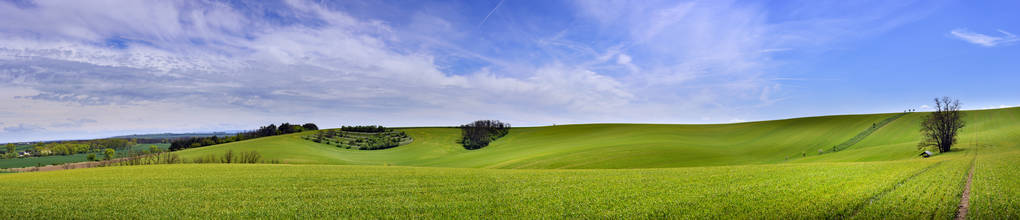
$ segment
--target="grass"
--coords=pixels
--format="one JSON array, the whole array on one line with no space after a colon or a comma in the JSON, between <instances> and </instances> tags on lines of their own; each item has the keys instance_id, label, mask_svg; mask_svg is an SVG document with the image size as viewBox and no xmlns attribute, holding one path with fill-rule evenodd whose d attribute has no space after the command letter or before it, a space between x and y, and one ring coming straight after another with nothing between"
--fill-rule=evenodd
<instances>
[{"instance_id":1,"label":"grass","mask_svg":"<svg viewBox=\"0 0 1020 220\"><path fill-rule=\"evenodd\" d=\"M967 111L967 126L962 131L955 151L925 159L917 158L918 124L923 113L909 113L879 128L843 151L818 155L817 150L849 141L873 124L895 114L832 116L718 125L599 124L517 128L484 149L468 151L456 144L460 131L453 128L403 128L415 141L392 149L369 151L349 150L303 140L304 133L268 137L182 151L178 153L186 159L233 150L237 152L256 150L268 160L279 160L287 164L189 164L101 168L0 175L0 200L19 201L0 209L0 216L10 218L299 218L440 218L447 219L514 218L621 218L741 219L836 218L944 219L954 217L968 170L974 164L970 217L981 219L1012 219L1020 215L1020 108ZM803 151L802 157L788 158Z\"/></svg>"},{"instance_id":2,"label":"grass","mask_svg":"<svg viewBox=\"0 0 1020 220\"><path fill-rule=\"evenodd\" d=\"M968 155L953 155L953 158L940 158L943 162L899 184L894 190L877 196L865 207L860 210L854 217L860 219L950 219L955 216L964 185L967 172L971 160L967 160Z\"/></svg>"},{"instance_id":3,"label":"grass","mask_svg":"<svg viewBox=\"0 0 1020 220\"><path fill-rule=\"evenodd\" d=\"M1013 126L1017 126L1016 120L1020 120L1020 114L1003 114L995 120L991 120L987 123L976 125L988 128L999 128L992 132L983 132L972 137L968 141L981 147L978 153L972 185L971 204L971 215L979 219L1015 219L1020 218L1020 140L1020 129L1007 129Z\"/></svg>"},{"instance_id":4,"label":"grass","mask_svg":"<svg viewBox=\"0 0 1020 220\"><path fill-rule=\"evenodd\" d=\"M979 219L1015 219L1020 218L1020 162L1020 152L1015 151L1009 153L979 157L976 165L972 188L971 202L972 206L971 210L972 215Z\"/></svg>"},{"instance_id":5,"label":"grass","mask_svg":"<svg viewBox=\"0 0 1020 220\"><path fill-rule=\"evenodd\" d=\"M852 138L835 146L830 150L822 151L825 152L833 152L840 151L852 146L857 143L869 136L874 132L881 128L887 124L907 114L905 113L901 114L896 114L890 117L876 123L872 126L866 129Z\"/></svg>"},{"instance_id":6,"label":"grass","mask_svg":"<svg viewBox=\"0 0 1020 220\"><path fill-rule=\"evenodd\" d=\"M5 159L0 159L0 168L12 168L29 167L43 165L49 165L69 163L82 162L87 161L87 153L81 153L83 154L63 155L36 157L15 158ZM137 151L149 150L149 146L154 145L163 150L167 150L170 144L136 144L126 151L122 150L117 152L117 157L122 157L130 155L130 152ZM97 158L102 158L103 156L102 152L95 152Z\"/></svg>"},{"instance_id":7,"label":"grass","mask_svg":"<svg viewBox=\"0 0 1020 220\"><path fill-rule=\"evenodd\" d=\"M607 218L641 217L650 218L831 218L847 214L870 197L934 162L917 160L909 161L844 164L808 164L649 169L587 170L522 170L364 166L197 164L121 167L0 175L0 197L13 201L32 201L6 204L0 215L10 218L203 218L214 216L221 218L391 218Z\"/></svg>"}]
</instances>

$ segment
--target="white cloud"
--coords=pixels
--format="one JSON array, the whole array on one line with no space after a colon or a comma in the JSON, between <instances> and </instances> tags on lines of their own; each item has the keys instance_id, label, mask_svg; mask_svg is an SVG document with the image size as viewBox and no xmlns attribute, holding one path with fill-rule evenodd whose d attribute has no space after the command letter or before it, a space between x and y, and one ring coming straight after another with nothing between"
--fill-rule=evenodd
<instances>
[{"instance_id":1,"label":"white cloud","mask_svg":"<svg viewBox=\"0 0 1020 220\"><path fill-rule=\"evenodd\" d=\"M617 63L620 64L630 64L632 60L633 59L629 56L625 54L620 54L619 56L618 54Z\"/></svg>"},{"instance_id":2,"label":"white cloud","mask_svg":"<svg viewBox=\"0 0 1020 220\"><path fill-rule=\"evenodd\" d=\"M980 108L976 108L979 109L998 109L1007 108L1020 107L1020 105L991 105L993 106L988 106Z\"/></svg>"},{"instance_id":3,"label":"white cloud","mask_svg":"<svg viewBox=\"0 0 1020 220\"><path fill-rule=\"evenodd\" d=\"M734 118L730 120L727 122L732 123L740 123L747 122L747 120L745 120L737 118Z\"/></svg>"},{"instance_id":4,"label":"white cloud","mask_svg":"<svg viewBox=\"0 0 1020 220\"><path fill-rule=\"evenodd\" d=\"M640 71L634 71L619 80L641 98L658 102L687 103L687 111L700 110L723 116L740 114L750 109L767 106L786 99L791 93L774 79L780 78L772 69L781 64L773 57L789 51L824 50L826 44L882 32L923 17L929 10L905 3L888 4L872 2L834 5L828 2L806 2L797 4L791 11L799 14L792 19L770 13L769 8L761 5L735 1L636 1L575 1L582 15L597 21L603 38L624 39L605 50L623 55L631 59L617 59L618 69L628 70L630 66L638 67ZM601 51L597 47L578 51ZM909 7L915 11L903 11Z\"/></svg>"},{"instance_id":5,"label":"white cloud","mask_svg":"<svg viewBox=\"0 0 1020 220\"><path fill-rule=\"evenodd\" d=\"M36 7L20 8L0 2L0 19L16 21L29 17L39 17L26 22L4 22L0 27L0 82L6 89L0 111L16 112L12 115L0 115L1 121L20 125L7 130L25 133L46 124L53 135L65 132L88 130L94 135L105 132L147 129L179 130L248 128L289 118L324 120L331 124L352 118L377 119L366 123L386 122L385 118L398 125L440 125L493 116L476 114L476 110L500 106L500 110L490 112L507 120L537 118L556 118L550 115L590 115L607 113L606 107L622 107L635 97L618 80L580 66L549 64L510 76L496 72L467 76L448 74L437 66L435 52L397 46L413 39L384 22L356 18L306 1L288 1L287 5L310 19L322 19L315 25L272 25L244 16L242 12L217 4L164 1L120 5L114 2L68 3L41 1ZM45 138L45 134L32 135L22 134L15 137L6 134L0 141ZM135 39L113 47L104 44L111 38ZM211 120L226 125L207 125Z\"/></svg>"},{"instance_id":6,"label":"white cloud","mask_svg":"<svg viewBox=\"0 0 1020 220\"><path fill-rule=\"evenodd\" d=\"M446 125L485 117L526 124L602 122L690 122L702 116L724 120L744 110L782 100L785 88L767 77L773 51L795 51L808 39L829 39L844 33L799 36L824 28L853 29L861 24L814 25L770 24L764 8L735 2L715 1L671 2L624 2L580 1L578 27L588 28L591 21L601 31L556 28L557 35L513 25L497 36L475 34L476 20L463 24L438 14L415 10L410 24L360 17L310 1L290 0L278 5L259 1L229 3L182 1L99 1L77 2L39 0L30 8L0 2L0 32L0 120L7 125L38 125L53 134L84 133L95 135L144 130L162 131L247 128L273 122L314 120L324 128L340 123L389 123L393 125ZM486 27L504 25L503 12L488 19ZM46 138L42 134L0 138ZM264 12L271 11L278 20L267 19ZM463 62L474 66L457 70ZM592 33L606 33L610 36L587 36Z\"/></svg>"},{"instance_id":7,"label":"white cloud","mask_svg":"<svg viewBox=\"0 0 1020 220\"><path fill-rule=\"evenodd\" d=\"M965 29L955 29L949 32L952 36L964 41L986 47L993 47L1003 45L1008 45L1018 41L1020 41L1020 38L1013 34L1002 30L998 30L1003 36L993 36L972 32Z\"/></svg>"}]
</instances>

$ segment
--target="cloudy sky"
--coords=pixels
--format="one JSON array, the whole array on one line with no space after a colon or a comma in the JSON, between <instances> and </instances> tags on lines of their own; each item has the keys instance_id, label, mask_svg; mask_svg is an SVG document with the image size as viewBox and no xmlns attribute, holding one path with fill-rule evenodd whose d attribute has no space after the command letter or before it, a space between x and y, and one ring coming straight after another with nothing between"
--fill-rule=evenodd
<instances>
[{"instance_id":1,"label":"cloudy sky","mask_svg":"<svg viewBox=\"0 0 1020 220\"><path fill-rule=\"evenodd\" d=\"M657 123L722 123L834 114L896 112L909 108L921 108L937 96L956 96L970 109L1020 105L1020 37L1020 1L716 1L560 1L484 0L456 2L358 1L173 1L169 0L91 1L0 0L0 142L101 137L137 133L236 130L283 122L314 122L325 128L346 124L379 124L391 126L450 126L478 119L499 119L517 126L610 122Z\"/></svg>"}]
</instances>

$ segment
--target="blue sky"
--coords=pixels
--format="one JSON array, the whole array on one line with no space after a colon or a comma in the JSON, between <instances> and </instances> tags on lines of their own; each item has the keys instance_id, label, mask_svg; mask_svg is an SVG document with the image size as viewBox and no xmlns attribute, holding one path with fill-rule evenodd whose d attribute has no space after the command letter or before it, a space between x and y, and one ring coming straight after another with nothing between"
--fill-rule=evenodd
<instances>
[{"instance_id":1,"label":"blue sky","mask_svg":"<svg viewBox=\"0 0 1020 220\"><path fill-rule=\"evenodd\" d=\"M1019 1L497 1L221 1L38 1L0 1L0 113L0 142L106 137L121 134L249 129L265 124L314 122L325 128L347 124L381 124L389 126L449 126L480 119L499 119L517 126L613 122L642 123L725 123L821 115L896 112L911 108L924 110L935 96L958 97L968 109L994 108L1019 105L1020 27Z\"/></svg>"}]
</instances>

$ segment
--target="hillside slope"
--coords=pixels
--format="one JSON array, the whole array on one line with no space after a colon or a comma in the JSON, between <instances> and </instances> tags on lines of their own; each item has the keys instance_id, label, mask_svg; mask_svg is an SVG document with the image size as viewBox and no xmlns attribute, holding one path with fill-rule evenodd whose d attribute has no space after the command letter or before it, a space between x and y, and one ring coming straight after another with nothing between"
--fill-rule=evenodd
<instances>
[{"instance_id":1,"label":"hillside slope","mask_svg":"<svg viewBox=\"0 0 1020 220\"><path fill-rule=\"evenodd\" d=\"M348 150L300 139L298 134L262 138L178 152L186 159L212 154L221 154L228 149L236 151L259 151L267 159L291 163L314 164L348 164L458 167L553 169L558 168L643 168L705 166L827 161L834 162L899 160L915 157L919 120L924 113L910 113L880 128L846 150L818 155L819 150L829 149L852 138L874 124L895 114L848 115L816 117L731 124L696 125L630 124L592 124L515 128L507 136L480 150L466 151L456 143L460 130L453 128L422 128L402 129L416 139L411 144L390 149L371 151ZM970 141L968 134L979 131L989 134L992 138L986 141L1014 142L1020 139L1011 133L1020 130L1020 108L967 111L968 126L962 130L961 142Z\"/></svg>"}]
</instances>

